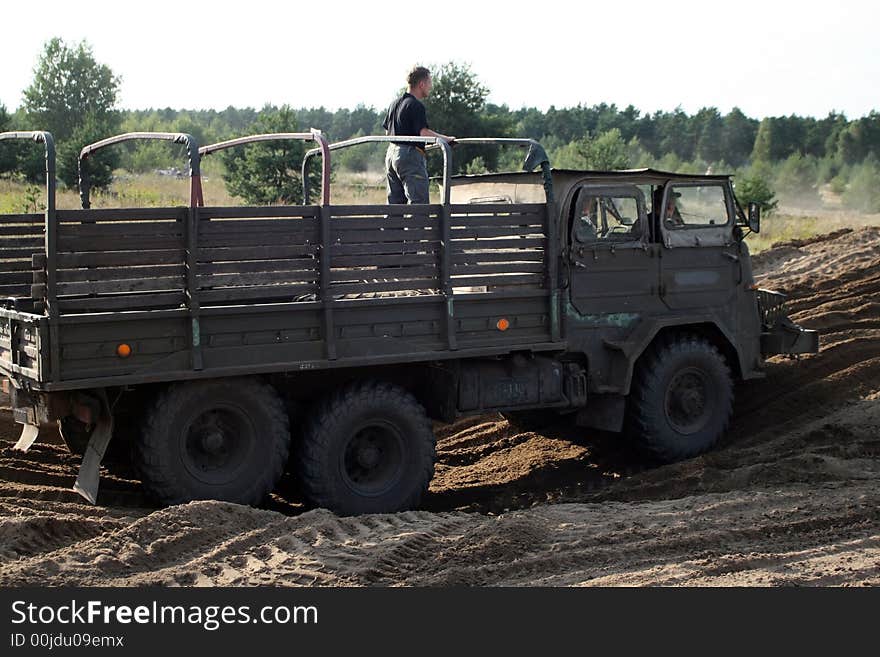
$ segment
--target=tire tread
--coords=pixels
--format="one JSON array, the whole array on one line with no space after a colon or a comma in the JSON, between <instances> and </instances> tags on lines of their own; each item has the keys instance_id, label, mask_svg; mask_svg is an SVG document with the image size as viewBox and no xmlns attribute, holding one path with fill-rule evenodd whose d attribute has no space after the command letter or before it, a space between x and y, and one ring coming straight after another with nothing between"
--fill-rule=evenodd
<instances>
[{"instance_id":1,"label":"tire tread","mask_svg":"<svg viewBox=\"0 0 880 657\"><path fill-rule=\"evenodd\" d=\"M668 463L692 457L710 450L727 430L733 411L732 379L730 369L722 353L713 345L697 335L681 334L663 337L646 355L646 360L637 367L633 381L633 389L627 404L626 431L650 457L664 463ZM729 393L721 411L723 418L719 430L709 439L695 449L683 449L681 443L673 444L660 428L665 424L662 407L657 403L659 395L663 394L662 383L665 368L678 358L702 353L717 361Z\"/></svg>"},{"instance_id":2,"label":"tire tread","mask_svg":"<svg viewBox=\"0 0 880 657\"><path fill-rule=\"evenodd\" d=\"M331 486L327 486L328 474L324 456L332 451L334 437L353 410L367 405L386 407L391 406L403 409L406 414L416 413L419 417L418 422L422 428L421 435L415 438L429 443L429 450L418 449L417 453L421 458L416 467L420 473L418 479L419 485L414 487L396 508L388 508L387 512L416 508L427 490L434 473L436 442L431 423L422 406L411 393L400 387L389 383L368 380L350 384L325 397L309 414L296 455L297 472L303 493L310 506L325 508L338 512L345 512L347 504L335 494Z\"/></svg>"},{"instance_id":3,"label":"tire tread","mask_svg":"<svg viewBox=\"0 0 880 657\"><path fill-rule=\"evenodd\" d=\"M175 477L173 471L166 466L163 459L163 437L166 431L173 430L167 423L187 404L198 387L232 383L227 378L200 382L188 382L172 384L159 394L145 415L142 432L134 451L138 470L143 484L148 493L163 505L177 504L189 501L184 484ZM235 385L241 390L259 400L269 417L271 444L267 453L266 464L239 498L231 501L252 506L258 506L273 489L282 475L289 453L289 422L286 409L280 397L272 386L261 380L253 378L236 380Z\"/></svg>"}]
</instances>

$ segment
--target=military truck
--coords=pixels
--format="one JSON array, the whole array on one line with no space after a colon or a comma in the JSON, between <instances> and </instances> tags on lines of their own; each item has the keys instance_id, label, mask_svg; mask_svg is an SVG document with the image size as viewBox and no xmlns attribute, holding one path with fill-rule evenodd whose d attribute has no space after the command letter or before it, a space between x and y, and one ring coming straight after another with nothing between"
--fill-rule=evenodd
<instances>
[{"instance_id":1,"label":"military truck","mask_svg":"<svg viewBox=\"0 0 880 657\"><path fill-rule=\"evenodd\" d=\"M741 210L729 176L676 174L646 169L610 172L553 170L541 146L532 140L469 139L459 145L521 147L527 152L522 172L453 176L452 148L432 138L410 138L442 156L438 202L426 205L339 205L331 203L329 170L332 152L390 138L366 137L330 145L318 131L275 137L316 141L303 162L304 205L276 207L213 207L204 205L199 178L199 158L221 148L274 137L264 135L199 149L191 135L151 135L184 144L190 161L191 201L189 207L89 209L87 160L96 149L151 134L123 135L83 149L82 210L57 210L54 201L54 149L49 133L4 133L0 138L31 138L45 144L47 179L46 213L0 216L3 259L0 268L0 370L10 383L16 421L24 425L17 449L28 449L40 424L57 422L68 446L84 455L75 489L95 503L99 466L108 446L128 445L145 489L162 505L209 498L259 505L289 466L309 504L348 514L397 511L417 507L432 477L436 452L431 421L450 422L462 415L498 412L524 427L550 419L618 433L659 463L689 458L711 449L729 426L735 383L765 376L764 362L770 355L817 353L818 336L787 319L784 296L755 287L745 236L761 229L758 207ZM311 203L312 162L321 154L321 195Z\"/></svg>"}]
</instances>

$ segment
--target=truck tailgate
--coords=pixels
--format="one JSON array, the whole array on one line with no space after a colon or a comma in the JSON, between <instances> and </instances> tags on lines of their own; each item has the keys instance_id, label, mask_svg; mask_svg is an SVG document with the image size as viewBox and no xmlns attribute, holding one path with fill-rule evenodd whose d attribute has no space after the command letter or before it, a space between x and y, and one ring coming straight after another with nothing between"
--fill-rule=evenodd
<instances>
[{"instance_id":1,"label":"truck tailgate","mask_svg":"<svg viewBox=\"0 0 880 657\"><path fill-rule=\"evenodd\" d=\"M33 381L42 381L45 371L43 358L44 352L41 348L47 334L47 318L40 316L7 309L0 309L0 372L16 380L29 379Z\"/></svg>"}]
</instances>

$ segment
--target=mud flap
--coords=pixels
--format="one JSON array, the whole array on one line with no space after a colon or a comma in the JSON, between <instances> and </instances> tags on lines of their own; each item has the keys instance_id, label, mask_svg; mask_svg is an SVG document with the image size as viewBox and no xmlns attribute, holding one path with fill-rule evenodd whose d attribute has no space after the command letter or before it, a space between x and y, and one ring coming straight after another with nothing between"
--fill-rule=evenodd
<instances>
[{"instance_id":1,"label":"mud flap","mask_svg":"<svg viewBox=\"0 0 880 657\"><path fill-rule=\"evenodd\" d=\"M96 424L91 436L81 463L76 481L72 489L92 504L96 503L99 485L100 465L113 433L113 417L108 413L103 415Z\"/></svg>"},{"instance_id":2,"label":"mud flap","mask_svg":"<svg viewBox=\"0 0 880 657\"><path fill-rule=\"evenodd\" d=\"M12 449L26 453L35 441L39 433L39 427L33 424L25 423L23 427L21 435L19 439Z\"/></svg>"}]
</instances>

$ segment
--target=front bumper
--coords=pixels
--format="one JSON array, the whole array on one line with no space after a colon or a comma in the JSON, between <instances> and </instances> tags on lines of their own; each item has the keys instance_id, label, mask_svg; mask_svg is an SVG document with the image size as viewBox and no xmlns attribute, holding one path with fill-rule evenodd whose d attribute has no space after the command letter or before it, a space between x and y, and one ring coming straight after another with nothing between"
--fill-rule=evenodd
<instances>
[{"instance_id":1,"label":"front bumper","mask_svg":"<svg viewBox=\"0 0 880 657\"><path fill-rule=\"evenodd\" d=\"M819 353L819 335L817 331L806 329L794 323L789 318L785 317L770 330L761 332L761 352L765 358L773 355L786 354L784 355L812 354Z\"/></svg>"},{"instance_id":2,"label":"front bumper","mask_svg":"<svg viewBox=\"0 0 880 657\"><path fill-rule=\"evenodd\" d=\"M777 292L762 289L757 291L757 300L759 313L762 322L761 345L761 351L764 358L774 355L785 355L814 354L819 352L819 335L817 331L803 328L787 317L785 305L786 296Z\"/></svg>"}]
</instances>

